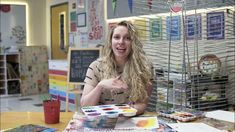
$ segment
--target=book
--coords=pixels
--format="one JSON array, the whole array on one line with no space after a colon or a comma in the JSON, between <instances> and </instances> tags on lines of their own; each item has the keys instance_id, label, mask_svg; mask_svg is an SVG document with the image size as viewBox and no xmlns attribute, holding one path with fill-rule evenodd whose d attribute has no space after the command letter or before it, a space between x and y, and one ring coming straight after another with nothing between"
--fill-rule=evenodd
<instances>
[{"instance_id":1,"label":"book","mask_svg":"<svg viewBox=\"0 0 235 132\"><path fill-rule=\"evenodd\" d=\"M1 130L1 132L54 132L58 130L59 129L53 128L51 128L39 125L31 124L27 124L25 125L21 125L17 127L13 128L5 129L6 130Z\"/></svg>"}]
</instances>

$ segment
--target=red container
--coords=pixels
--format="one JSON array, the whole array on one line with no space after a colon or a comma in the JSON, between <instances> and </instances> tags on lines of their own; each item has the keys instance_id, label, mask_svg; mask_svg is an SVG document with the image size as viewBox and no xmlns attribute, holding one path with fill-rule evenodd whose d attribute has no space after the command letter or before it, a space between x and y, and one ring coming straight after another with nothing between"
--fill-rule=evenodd
<instances>
[{"instance_id":1,"label":"red container","mask_svg":"<svg viewBox=\"0 0 235 132\"><path fill-rule=\"evenodd\" d=\"M60 115L60 100L47 100L43 101L44 114L45 122L45 123L50 124L54 124L59 123Z\"/></svg>"}]
</instances>

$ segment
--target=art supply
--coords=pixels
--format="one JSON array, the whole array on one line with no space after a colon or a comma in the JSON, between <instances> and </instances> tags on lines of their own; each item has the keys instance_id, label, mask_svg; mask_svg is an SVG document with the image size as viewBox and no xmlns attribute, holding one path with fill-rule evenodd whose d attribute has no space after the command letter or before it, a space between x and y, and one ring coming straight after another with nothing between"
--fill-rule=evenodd
<instances>
[{"instance_id":1,"label":"art supply","mask_svg":"<svg viewBox=\"0 0 235 132\"><path fill-rule=\"evenodd\" d=\"M186 122L194 120L198 117L192 113L187 112L183 111L160 111L159 113L161 116L173 119L184 122Z\"/></svg>"},{"instance_id":2,"label":"art supply","mask_svg":"<svg viewBox=\"0 0 235 132\"><path fill-rule=\"evenodd\" d=\"M92 106L82 107L83 114L84 113L87 117L88 119L93 120L95 117L100 116L106 116L110 118L116 118L120 115L127 116L135 116L137 111L137 110L131 107L127 104L113 104L111 105L104 105Z\"/></svg>"},{"instance_id":3,"label":"art supply","mask_svg":"<svg viewBox=\"0 0 235 132\"><path fill-rule=\"evenodd\" d=\"M118 120L116 124L115 129L128 130L133 129L141 131L140 129L145 130L143 129L147 130L156 131L157 128L159 128L158 120L156 116L151 116L153 117L139 117L125 118L121 118L123 117L118 118Z\"/></svg>"}]
</instances>

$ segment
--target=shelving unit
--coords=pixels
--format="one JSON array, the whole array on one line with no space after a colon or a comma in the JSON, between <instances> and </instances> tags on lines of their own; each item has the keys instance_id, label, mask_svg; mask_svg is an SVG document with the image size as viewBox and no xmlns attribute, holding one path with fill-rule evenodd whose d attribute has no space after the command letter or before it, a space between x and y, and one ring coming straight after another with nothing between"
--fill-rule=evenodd
<instances>
[{"instance_id":1,"label":"shelving unit","mask_svg":"<svg viewBox=\"0 0 235 132\"><path fill-rule=\"evenodd\" d=\"M20 86L21 82L20 77L20 57L18 53L8 53L4 54L0 54L0 95L1 97L5 96L18 95L20 94Z\"/></svg>"},{"instance_id":2,"label":"shelving unit","mask_svg":"<svg viewBox=\"0 0 235 132\"><path fill-rule=\"evenodd\" d=\"M191 88L193 89L187 89L188 101L190 102L191 106L193 109L204 110L211 110L222 109L227 110L228 108L228 100L226 96L226 87L228 84L228 76L226 75L222 76L217 76L213 78L214 77L208 76L197 76L193 77L192 81L193 81L195 85Z\"/></svg>"}]
</instances>

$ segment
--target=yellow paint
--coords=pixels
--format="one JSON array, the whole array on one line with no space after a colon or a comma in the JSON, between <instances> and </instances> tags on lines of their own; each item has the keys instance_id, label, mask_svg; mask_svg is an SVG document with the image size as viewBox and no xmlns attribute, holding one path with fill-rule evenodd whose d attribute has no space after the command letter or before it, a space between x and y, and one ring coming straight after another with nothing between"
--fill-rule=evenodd
<instances>
[{"instance_id":1,"label":"yellow paint","mask_svg":"<svg viewBox=\"0 0 235 132\"><path fill-rule=\"evenodd\" d=\"M123 112L130 113L136 112L136 110L132 109L124 109Z\"/></svg>"},{"instance_id":2,"label":"yellow paint","mask_svg":"<svg viewBox=\"0 0 235 132\"><path fill-rule=\"evenodd\" d=\"M136 124L137 127L146 128L150 128L154 126L155 126L156 122L157 123L155 119L151 118L152 119L146 119L138 121Z\"/></svg>"}]
</instances>

